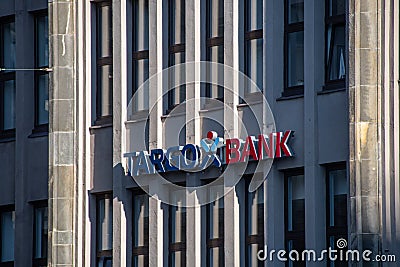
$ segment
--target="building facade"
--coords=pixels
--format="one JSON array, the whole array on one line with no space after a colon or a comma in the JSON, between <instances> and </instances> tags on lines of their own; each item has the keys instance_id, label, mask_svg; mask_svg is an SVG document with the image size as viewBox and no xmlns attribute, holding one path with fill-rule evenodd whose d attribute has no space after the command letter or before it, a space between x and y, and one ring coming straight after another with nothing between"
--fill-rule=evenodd
<instances>
[{"instance_id":1,"label":"building facade","mask_svg":"<svg viewBox=\"0 0 400 267\"><path fill-rule=\"evenodd\" d=\"M188 0L100 0L64 1L2 0L0 4L0 116L0 175L2 183L0 187L0 266L348 266L397 266L389 256L394 254L400 261L399 58L399 2L394 0L206 0L202 1ZM270 171L259 171L251 160L243 173L224 164L220 167L211 166L199 172L171 171L163 173L163 183L155 175L140 173L133 179L126 153L197 144L212 130L225 139L270 133L267 125L256 121L257 117L266 118L269 109L262 102L264 96L274 117L276 132L295 131L289 143L295 156L274 160ZM334 249L371 250L372 257L385 255L387 261L333 261L327 257L320 261L281 261L275 256L273 261L257 259L257 253L267 247L268 251L313 249L318 253L329 247ZM179 84L192 74L192 68L154 79L164 70L182 63L201 61L222 63L249 76L258 88L241 83L228 72L215 69L194 71L221 81L223 85L196 83ZM200 207L200 195L191 191L186 195L170 190L171 182L180 188L208 185L207 195L224 195ZM248 191L253 176L267 178L255 192ZM171 202L182 204L177 206L165 203L165 194ZM345 247L338 247L338 239L346 242ZM148 86L140 87L149 78ZM171 84L180 85L167 90Z\"/></svg>"}]
</instances>

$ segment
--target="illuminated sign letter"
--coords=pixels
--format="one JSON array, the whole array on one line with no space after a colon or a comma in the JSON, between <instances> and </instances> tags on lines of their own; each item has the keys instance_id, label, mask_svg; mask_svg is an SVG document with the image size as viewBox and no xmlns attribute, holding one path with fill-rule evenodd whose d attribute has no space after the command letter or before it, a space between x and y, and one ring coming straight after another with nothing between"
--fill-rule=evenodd
<instances>
[{"instance_id":1,"label":"illuminated sign letter","mask_svg":"<svg viewBox=\"0 0 400 267\"><path fill-rule=\"evenodd\" d=\"M240 140L236 138L232 138L234 139L227 139L226 142L226 162L227 164L240 162L239 161L240 157L240 150L239 152L240 146ZM233 154L236 156L232 157L232 155ZM231 146L234 145L233 147Z\"/></svg>"},{"instance_id":2,"label":"illuminated sign letter","mask_svg":"<svg viewBox=\"0 0 400 267\"><path fill-rule=\"evenodd\" d=\"M248 136L244 145L242 153L240 160L241 162L245 162L247 157L251 156L254 160L258 160L254 144L254 137L252 136Z\"/></svg>"}]
</instances>

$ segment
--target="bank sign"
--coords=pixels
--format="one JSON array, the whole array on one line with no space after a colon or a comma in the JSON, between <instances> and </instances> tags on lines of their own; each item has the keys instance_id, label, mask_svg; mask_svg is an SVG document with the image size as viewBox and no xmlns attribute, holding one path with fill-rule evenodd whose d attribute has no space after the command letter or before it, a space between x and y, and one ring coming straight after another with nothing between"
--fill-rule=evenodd
<instances>
[{"instance_id":1,"label":"bank sign","mask_svg":"<svg viewBox=\"0 0 400 267\"><path fill-rule=\"evenodd\" d=\"M277 158L288 157L292 157L294 154L288 143L293 135L294 131L289 130L284 132L275 132L267 135L263 134L256 136L249 136L244 140L237 138L233 138L225 140L217 135L214 131L207 132L207 137L201 140L199 145L193 144L187 144L183 146L174 146L167 149L153 149L150 151L145 151L125 153L124 156L128 162L128 169L131 176L136 177L146 174L162 173L173 171L182 171L195 172L203 170L211 166L219 168L223 165L241 163L251 161L258 161Z\"/></svg>"}]
</instances>

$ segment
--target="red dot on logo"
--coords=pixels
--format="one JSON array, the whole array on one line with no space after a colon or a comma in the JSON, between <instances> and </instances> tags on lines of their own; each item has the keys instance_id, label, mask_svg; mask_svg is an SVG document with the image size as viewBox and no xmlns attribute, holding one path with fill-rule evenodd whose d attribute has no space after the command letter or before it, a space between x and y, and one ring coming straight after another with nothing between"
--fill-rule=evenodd
<instances>
[{"instance_id":1,"label":"red dot on logo","mask_svg":"<svg viewBox=\"0 0 400 267\"><path fill-rule=\"evenodd\" d=\"M207 134L207 138L213 140L215 140L217 136L217 133L213 131L209 131Z\"/></svg>"}]
</instances>

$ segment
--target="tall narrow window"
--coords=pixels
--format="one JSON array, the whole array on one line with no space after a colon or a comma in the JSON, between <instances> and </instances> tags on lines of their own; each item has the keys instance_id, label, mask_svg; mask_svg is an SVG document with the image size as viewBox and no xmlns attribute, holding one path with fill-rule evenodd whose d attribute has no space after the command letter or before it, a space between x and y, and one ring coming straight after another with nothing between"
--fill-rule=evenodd
<instances>
[{"instance_id":1,"label":"tall narrow window","mask_svg":"<svg viewBox=\"0 0 400 267\"><path fill-rule=\"evenodd\" d=\"M146 110L148 109L148 98L149 94L148 90L143 90L137 91L140 85L144 83L149 77L149 5L148 0L135 0L133 3L133 87L132 85L134 99L133 97L135 111Z\"/></svg>"},{"instance_id":2,"label":"tall narrow window","mask_svg":"<svg viewBox=\"0 0 400 267\"><path fill-rule=\"evenodd\" d=\"M285 96L289 96L303 94L304 88L304 0L286 0L285 11L285 61L285 90L283 94Z\"/></svg>"},{"instance_id":3,"label":"tall narrow window","mask_svg":"<svg viewBox=\"0 0 400 267\"><path fill-rule=\"evenodd\" d=\"M142 267L149 266L149 198L147 194L135 194L133 197L133 261L132 263L133 267Z\"/></svg>"},{"instance_id":4,"label":"tall narrow window","mask_svg":"<svg viewBox=\"0 0 400 267\"><path fill-rule=\"evenodd\" d=\"M34 240L33 263L33 267L42 267L47 266L47 261L48 239L48 212L47 203L43 203L43 205L36 205L34 212Z\"/></svg>"},{"instance_id":5,"label":"tall narrow window","mask_svg":"<svg viewBox=\"0 0 400 267\"><path fill-rule=\"evenodd\" d=\"M245 60L245 74L251 78L256 84L258 88L262 91L263 89L263 0L246 0L245 3ZM258 91L254 86L246 85L246 93L253 93Z\"/></svg>"},{"instance_id":6,"label":"tall narrow window","mask_svg":"<svg viewBox=\"0 0 400 267\"><path fill-rule=\"evenodd\" d=\"M348 189L347 182L347 176L346 171L345 164L339 164L335 166L331 166L327 168L327 235L328 247L331 247L333 249L337 249L336 244L338 239L343 238L347 240L348 236L347 209L347 193ZM347 266L347 262L342 262L338 260L334 262L329 262L329 266L333 267L340 266Z\"/></svg>"},{"instance_id":7,"label":"tall narrow window","mask_svg":"<svg viewBox=\"0 0 400 267\"><path fill-rule=\"evenodd\" d=\"M305 199L304 176L302 173L298 172L286 176L285 182L286 186L285 209L285 229L286 227L285 239L287 251L295 250L299 251L303 251L305 248ZM301 257L300 256L299 261L288 261L288 266L292 267L299 266L305 266L305 262L300 261Z\"/></svg>"},{"instance_id":8,"label":"tall narrow window","mask_svg":"<svg viewBox=\"0 0 400 267\"><path fill-rule=\"evenodd\" d=\"M210 267L224 266L224 201L223 196L215 201L207 205L206 209L207 223L206 237L207 255L207 266ZM216 194L217 188L211 188L210 194Z\"/></svg>"},{"instance_id":9,"label":"tall narrow window","mask_svg":"<svg viewBox=\"0 0 400 267\"><path fill-rule=\"evenodd\" d=\"M346 44L345 21L345 14L346 0L326 0L326 64L326 82L325 89L344 88L345 84L346 70Z\"/></svg>"},{"instance_id":10,"label":"tall narrow window","mask_svg":"<svg viewBox=\"0 0 400 267\"><path fill-rule=\"evenodd\" d=\"M183 205L182 201L178 201L180 200L176 198L178 206L169 206L169 229L170 234L169 239L170 239L169 246L169 266L173 267L186 266L186 209ZM182 195L178 191L176 194L172 195L172 197L178 197Z\"/></svg>"},{"instance_id":11,"label":"tall narrow window","mask_svg":"<svg viewBox=\"0 0 400 267\"><path fill-rule=\"evenodd\" d=\"M264 190L262 186L253 192L248 192L248 186L250 181L246 180L247 185L245 195L246 193L246 210L245 214L246 220L246 266L264 266L263 262L258 260L257 253L259 250L263 249L264 245Z\"/></svg>"},{"instance_id":12,"label":"tall narrow window","mask_svg":"<svg viewBox=\"0 0 400 267\"><path fill-rule=\"evenodd\" d=\"M48 73L45 69L49 67L49 53L48 30L48 21L47 10L46 13L35 17L35 68L44 70L35 70L35 128L40 128L47 131L49 116L48 102L49 98L49 77Z\"/></svg>"},{"instance_id":13,"label":"tall narrow window","mask_svg":"<svg viewBox=\"0 0 400 267\"><path fill-rule=\"evenodd\" d=\"M169 0L169 66L171 66L185 62L185 0ZM168 112L172 110L176 106L184 101L186 97L186 88L183 84L175 87L168 92ZM182 71L171 71L169 74L170 84L171 86L177 83L182 84L185 79L185 73Z\"/></svg>"},{"instance_id":14,"label":"tall narrow window","mask_svg":"<svg viewBox=\"0 0 400 267\"><path fill-rule=\"evenodd\" d=\"M112 55L113 51L112 40L112 7L110 0L105 0L103 1L96 1L96 41L97 47L96 51L97 57L97 77L96 100L96 117L97 123L107 122L111 122L112 110L112 97L113 93L112 91L113 81L112 77L113 73L112 62Z\"/></svg>"},{"instance_id":15,"label":"tall narrow window","mask_svg":"<svg viewBox=\"0 0 400 267\"><path fill-rule=\"evenodd\" d=\"M0 266L13 266L14 258L14 246L15 224L15 213L12 208L4 208L0 215L1 225L1 237Z\"/></svg>"},{"instance_id":16,"label":"tall narrow window","mask_svg":"<svg viewBox=\"0 0 400 267\"><path fill-rule=\"evenodd\" d=\"M207 20L206 24L207 40L207 48L206 53L207 61L218 63L224 63L224 0L206 0ZM206 87L206 97L222 100L224 95L224 89L222 86L207 84ZM222 69L218 68L209 68L207 75L213 80L223 83L223 73Z\"/></svg>"},{"instance_id":17,"label":"tall narrow window","mask_svg":"<svg viewBox=\"0 0 400 267\"><path fill-rule=\"evenodd\" d=\"M16 93L15 88L15 77L16 57L16 41L15 24L12 19L2 19L0 22L0 90L0 137L11 137L15 136L15 119L16 115L15 104L15 97Z\"/></svg>"},{"instance_id":18,"label":"tall narrow window","mask_svg":"<svg viewBox=\"0 0 400 267\"><path fill-rule=\"evenodd\" d=\"M112 243L113 237L112 233L113 229L113 217L112 196L108 194L98 197L97 202L97 214L96 218L97 236L97 267L112 267Z\"/></svg>"}]
</instances>

